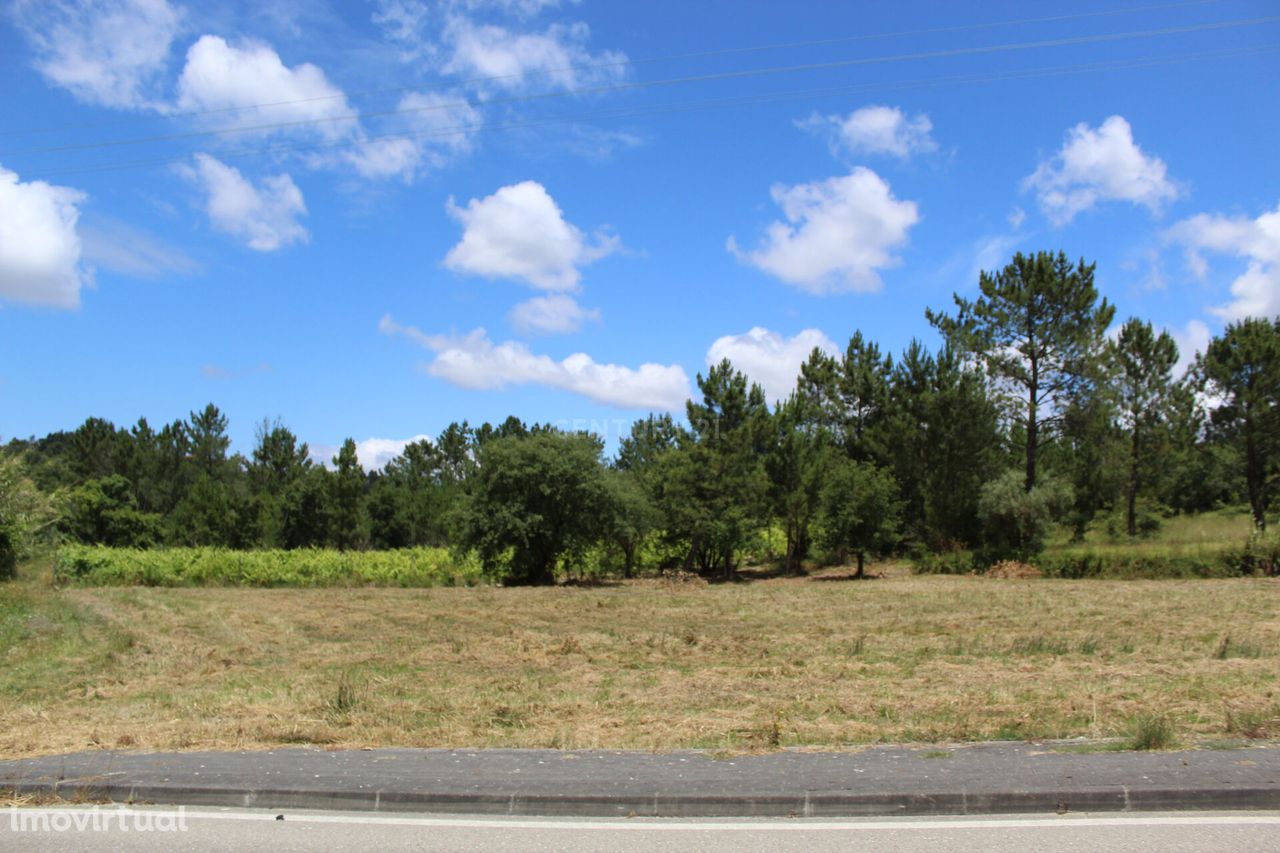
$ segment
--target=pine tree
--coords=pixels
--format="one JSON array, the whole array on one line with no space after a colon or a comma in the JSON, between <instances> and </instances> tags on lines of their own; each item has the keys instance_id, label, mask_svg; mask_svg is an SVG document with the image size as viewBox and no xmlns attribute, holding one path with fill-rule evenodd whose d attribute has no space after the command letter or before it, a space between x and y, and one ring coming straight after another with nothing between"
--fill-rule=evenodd
<instances>
[{"instance_id":1,"label":"pine tree","mask_svg":"<svg viewBox=\"0 0 1280 853\"><path fill-rule=\"evenodd\" d=\"M1094 267L1081 260L1073 266L1064 253L1040 252L1032 256L1016 253L1010 264L996 274L981 272L979 284L982 295L974 302L955 295L956 317L926 310L927 319L961 352L975 354L984 364L988 375L1007 392L1025 442L1025 490L1035 487L1039 449L1059 425L1066 400L1080 393L1082 385L1091 381L1104 343L1104 334L1114 315L1114 307L1100 297L1093 283Z\"/></svg>"}]
</instances>

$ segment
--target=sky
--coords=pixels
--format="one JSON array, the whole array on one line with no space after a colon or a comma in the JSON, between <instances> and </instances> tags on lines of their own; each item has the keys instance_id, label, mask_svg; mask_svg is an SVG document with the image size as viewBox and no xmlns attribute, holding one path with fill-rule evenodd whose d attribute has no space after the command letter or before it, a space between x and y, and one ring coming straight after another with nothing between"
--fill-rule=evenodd
<instances>
[{"instance_id":1,"label":"sky","mask_svg":"<svg viewBox=\"0 0 1280 853\"><path fill-rule=\"evenodd\" d=\"M914 339L938 344L923 312L978 293L979 271L1000 269L1015 252L1058 251L1097 264L1096 283L1122 320L1137 315L1176 336L1184 364L1231 320L1280 314L1280 7L1266 0L935 2L491 0L314 0L205 4L167 0L16 0L0 12L0 440L74 428L88 416L160 425L213 402L229 417L234 449L247 453L262 419L280 419L323 457L350 435L367 467L382 465L409 439L437 434L452 421L499 422L508 416L601 433L612 447L637 416L682 409L708 365L728 357L776 401L791 390L799 365L814 347L838 352L856 329L894 354Z\"/></svg>"}]
</instances>

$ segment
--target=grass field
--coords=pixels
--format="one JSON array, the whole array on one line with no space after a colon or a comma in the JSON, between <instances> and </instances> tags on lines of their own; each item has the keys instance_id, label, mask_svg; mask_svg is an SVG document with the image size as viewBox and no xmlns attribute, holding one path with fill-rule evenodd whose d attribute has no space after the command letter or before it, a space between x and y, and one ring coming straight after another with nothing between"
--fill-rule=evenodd
<instances>
[{"instance_id":1,"label":"grass field","mask_svg":"<svg viewBox=\"0 0 1280 853\"><path fill-rule=\"evenodd\" d=\"M1227 547L1238 547L1248 539L1253 529L1252 518L1247 508L1234 507L1193 515L1180 515L1162 520L1159 530L1149 537L1130 538L1123 533L1123 519L1117 514L1112 520L1116 533L1110 533L1105 520L1099 519L1092 524L1082 542L1070 541L1071 531L1067 528L1057 528L1046 544L1046 555L1085 551L1139 556L1207 552L1217 552Z\"/></svg>"},{"instance_id":2,"label":"grass field","mask_svg":"<svg viewBox=\"0 0 1280 853\"><path fill-rule=\"evenodd\" d=\"M1155 718L1167 718L1180 741L1280 736L1280 581L1269 579L1129 581L1004 580L941 576L915 577L881 566L886 578L857 582L830 576L721 585L643 581L605 587L392 589L50 588L45 565L0 589L0 756L108 747L171 749L271 747L280 744L765 749L780 746L842 747L869 743L1128 736Z\"/></svg>"}]
</instances>

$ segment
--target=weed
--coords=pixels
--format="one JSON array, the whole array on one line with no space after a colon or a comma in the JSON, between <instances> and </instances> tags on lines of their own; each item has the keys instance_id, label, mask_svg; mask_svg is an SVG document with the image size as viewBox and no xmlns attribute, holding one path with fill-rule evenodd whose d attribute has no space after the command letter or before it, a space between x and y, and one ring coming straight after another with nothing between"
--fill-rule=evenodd
<instances>
[{"instance_id":1,"label":"weed","mask_svg":"<svg viewBox=\"0 0 1280 853\"><path fill-rule=\"evenodd\" d=\"M1235 640L1227 633L1220 641L1213 654L1214 660L1223 660L1231 658L1244 658L1255 659L1264 656L1261 647L1251 642Z\"/></svg>"},{"instance_id":2,"label":"weed","mask_svg":"<svg viewBox=\"0 0 1280 853\"><path fill-rule=\"evenodd\" d=\"M1130 749L1138 751L1150 751L1170 749L1175 743L1174 727L1168 717L1161 715L1139 715L1132 723L1132 736L1129 742Z\"/></svg>"},{"instance_id":3,"label":"weed","mask_svg":"<svg viewBox=\"0 0 1280 853\"><path fill-rule=\"evenodd\" d=\"M363 688L363 682L353 670L347 669L340 674L335 691L328 704L328 709L333 713L339 715L348 715L360 705Z\"/></svg>"},{"instance_id":4,"label":"weed","mask_svg":"<svg viewBox=\"0 0 1280 853\"><path fill-rule=\"evenodd\" d=\"M1064 639L1055 639L1037 635L1032 637L1022 637L1015 639L1011 646L1011 652L1015 654L1027 655L1040 654L1065 655L1070 651L1069 643Z\"/></svg>"},{"instance_id":5,"label":"weed","mask_svg":"<svg viewBox=\"0 0 1280 853\"><path fill-rule=\"evenodd\" d=\"M1263 739L1280 730L1280 708L1272 708L1268 710L1252 709L1234 709L1230 706L1225 706L1225 729L1227 733L1250 739Z\"/></svg>"}]
</instances>

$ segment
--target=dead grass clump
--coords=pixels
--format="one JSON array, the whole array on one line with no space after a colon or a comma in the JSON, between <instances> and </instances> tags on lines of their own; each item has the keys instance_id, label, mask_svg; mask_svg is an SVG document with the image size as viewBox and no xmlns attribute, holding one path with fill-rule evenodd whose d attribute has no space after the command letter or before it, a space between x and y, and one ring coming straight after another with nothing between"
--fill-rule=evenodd
<instances>
[{"instance_id":1,"label":"dead grass clump","mask_svg":"<svg viewBox=\"0 0 1280 853\"><path fill-rule=\"evenodd\" d=\"M1233 708L1228 705L1225 709L1225 731L1229 734L1248 739L1266 739L1280 735L1280 705L1267 708Z\"/></svg>"},{"instance_id":2,"label":"dead grass clump","mask_svg":"<svg viewBox=\"0 0 1280 853\"><path fill-rule=\"evenodd\" d=\"M1011 560L1005 560L997 563L988 570L985 577L999 579L1029 579L1042 577L1041 571L1034 566L1022 562Z\"/></svg>"}]
</instances>

